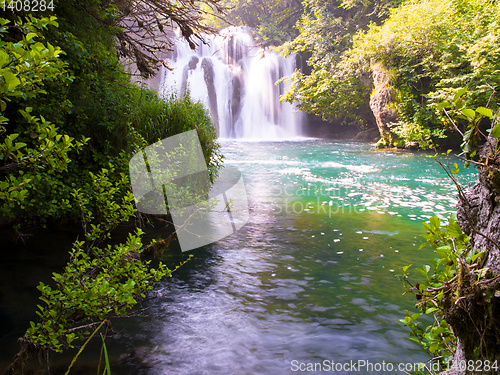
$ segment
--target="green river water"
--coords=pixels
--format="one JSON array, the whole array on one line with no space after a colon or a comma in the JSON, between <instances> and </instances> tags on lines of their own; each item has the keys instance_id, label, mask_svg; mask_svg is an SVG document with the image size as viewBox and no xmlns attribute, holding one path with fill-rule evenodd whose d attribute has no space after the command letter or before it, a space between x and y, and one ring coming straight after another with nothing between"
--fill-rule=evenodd
<instances>
[{"instance_id":1,"label":"green river water","mask_svg":"<svg viewBox=\"0 0 500 375\"><path fill-rule=\"evenodd\" d=\"M332 362L412 363L429 359L408 339L408 332L396 319L404 316L404 309L412 309L414 300L409 296L402 296L403 288L395 276L407 264L419 265L432 256L432 250L418 250L423 230L422 222L435 214L445 219L455 210L456 198L455 188L437 162L424 153L376 151L371 144L311 140L299 142L256 143L226 142L223 149L227 165L237 167L243 174L249 199L250 219L244 228L223 240L193 252L195 258L156 291L161 296L150 303L150 316L128 321L125 330L117 340L123 345L121 351L134 354L117 369L147 374L264 374L321 373L307 371L307 364L330 363L320 368L327 373ZM472 168L459 175L465 185L477 178ZM397 371L378 371L359 368L357 373L402 373Z\"/></svg>"},{"instance_id":2,"label":"green river water","mask_svg":"<svg viewBox=\"0 0 500 375\"><path fill-rule=\"evenodd\" d=\"M145 301L149 315L118 321L115 326L118 333L106 341L113 361L112 374L266 374L321 373L318 366L315 371L307 371L308 364L345 363L362 361L374 363L411 363L428 360L427 356L408 339L408 330L395 320L404 316L404 309L413 309L413 298L402 295L403 287L395 276L407 264L418 266L433 255L430 249L418 250L424 230L422 223L435 214L446 220L455 209L456 199L455 188L439 165L425 153L381 151L366 143L305 140L294 142L223 142L225 164L238 168L243 174L249 202L250 216L248 223L236 233L218 242L192 252L195 258L155 289L156 298ZM463 185L476 181L477 175L473 167L459 173ZM365 367L348 373L344 368L338 374L359 373L402 374L398 371L368 371ZM99 356L91 352L88 358Z\"/></svg>"}]
</instances>

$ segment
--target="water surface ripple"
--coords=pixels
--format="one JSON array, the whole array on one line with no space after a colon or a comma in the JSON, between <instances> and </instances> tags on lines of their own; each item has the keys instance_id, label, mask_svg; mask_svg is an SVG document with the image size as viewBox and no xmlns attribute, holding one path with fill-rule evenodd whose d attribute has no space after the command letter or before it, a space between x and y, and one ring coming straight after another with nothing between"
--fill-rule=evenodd
<instances>
[{"instance_id":1,"label":"water surface ripple","mask_svg":"<svg viewBox=\"0 0 500 375\"><path fill-rule=\"evenodd\" d=\"M405 264L419 264L431 256L430 250L418 250L423 222L433 215L448 218L456 203L455 188L439 165L425 153L376 151L371 144L314 141L262 143L224 142L223 147L227 165L238 167L243 173L249 198L250 218L248 224L235 234L209 246L193 251L194 259L162 284L155 292L158 296L148 302L149 315L119 323L127 326L115 339L115 350L122 354L121 365L114 365L114 373L162 374L294 374L292 363L319 363L325 360L343 363L361 360L375 362L416 362L428 359L415 345L407 340L408 333L396 319L413 306L413 300L402 296L403 288L395 276ZM460 171L460 180L464 185L477 179L475 170Z\"/></svg>"}]
</instances>

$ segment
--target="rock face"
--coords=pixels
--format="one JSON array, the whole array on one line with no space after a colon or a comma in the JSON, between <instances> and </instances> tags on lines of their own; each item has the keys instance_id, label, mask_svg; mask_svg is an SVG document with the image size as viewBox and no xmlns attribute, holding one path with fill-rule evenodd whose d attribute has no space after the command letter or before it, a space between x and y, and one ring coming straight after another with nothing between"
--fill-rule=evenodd
<instances>
[{"instance_id":1,"label":"rock face","mask_svg":"<svg viewBox=\"0 0 500 375\"><path fill-rule=\"evenodd\" d=\"M484 266L489 268L493 273L500 274L500 154L492 155L492 146L496 144L496 140L490 137L488 141L481 150L480 157L488 160L487 166L478 165L479 180L473 187L466 191L457 204L457 221L469 238L471 244L476 251L484 251L488 254L484 264Z\"/></svg>"},{"instance_id":2,"label":"rock face","mask_svg":"<svg viewBox=\"0 0 500 375\"><path fill-rule=\"evenodd\" d=\"M199 58L196 56L192 56L188 64L189 69L192 70L196 69L197 65L199 61Z\"/></svg>"},{"instance_id":3,"label":"rock face","mask_svg":"<svg viewBox=\"0 0 500 375\"><path fill-rule=\"evenodd\" d=\"M212 60L207 58L203 58L202 62L202 66L204 74L204 78L208 92L209 102L210 107L213 117L215 125L216 124L219 124L219 119L217 105L217 95L215 87L214 78L214 66ZM217 133L219 133L218 125L217 126Z\"/></svg>"},{"instance_id":4,"label":"rock face","mask_svg":"<svg viewBox=\"0 0 500 375\"><path fill-rule=\"evenodd\" d=\"M489 268L490 274L489 279L500 274L500 153L492 154L496 144L496 139L489 137L488 141L482 148L480 152L480 159L487 160L483 165L478 165L479 178L477 183L460 195L457 205L457 222L465 233L469 235L469 240L472 247L477 252L484 251L486 255L477 260L478 268ZM477 286L472 285L472 290L464 301L454 307L449 309L445 317L460 342L455 353L454 363L458 364L462 360L474 360L474 348L487 348L487 356L482 358L484 363L485 358L492 363L500 360L500 321L498 317L500 313L500 298L495 296L500 285L495 279L484 285L490 285L489 294L495 294L486 304L484 293L478 291ZM455 368L442 373L442 375L464 375L465 371ZM496 374L496 371L487 372L483 374ZM461 305L468 308L460 308Z\"/></svg>"},{"instance_id":5,"label":"rock face","mask_svg":"<svg viewBox=\"0 0 500 375\"><path fill-rule=\"evenodd\" d=\"M187 66L184 67L183 72L182 78L181 93L180 93L182 98L186 95L187 85L189 70L195 70L200 59L196 56L192 56Z\"/></svg>"},{"instance_id":6,"label":"rock face","mask_svg":"<svg viewBox=\"0 0 500 375\"><path fill-rule=\"evenodd\" d=\"M387 71L381 64L372 61L371 66L374 86L375 88L370 100L370 107L375 117L380 134L381 139L380 144L385 145L390 145L392 142L392 136L390 130L398 121L398 116L396 110L389 105L394 102L394 97L390 85L390 79Z\"/></svg>"},{"instance_id":7,"label":"rock face","mask_svg":"<svg viewBox=\"0 0 500 375\"><path fill-rule=\"evenodd\" d=\"M379 132L377 128L372 128L367 130L361 131L354 136L353 139L356 140L375 141L375 142L379 140Z\"/></svg>"},{"instance_id":8,"label":"rock face","mask_svg":"<svg viewBox=\"0 0 500 375\"><path fill-rule=\"evenodd\" d=\"M234 76L232 80L233 93L232 95L231 106L232 120L233 128L237 120L240 115L241 109L241 103L243 95L242 89L243 91L242 77L238 76Z\"/></svg>"}]
</instances>

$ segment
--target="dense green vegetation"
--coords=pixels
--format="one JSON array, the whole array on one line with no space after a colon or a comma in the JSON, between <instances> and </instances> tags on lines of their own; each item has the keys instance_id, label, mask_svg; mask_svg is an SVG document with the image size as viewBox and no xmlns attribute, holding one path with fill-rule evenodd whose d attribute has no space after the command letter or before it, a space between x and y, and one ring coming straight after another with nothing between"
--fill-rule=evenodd
<instances>
[{"instance_id":1,"label":"dense green vegetation","mask_svg":"<svg viewBox=\"0 0 500 375\"><path fill-rule=\"evenodd\" d=\"M411 1L392 11L389 19L381 26L371 25L367 32L356 36L353 48L349 53L348 60L358 62L366 71L373 62L378 62L391 73L390 85L393 90L400 121L394 132L408 142L419 140L422 130L444 129L450 125L448 119L436 109L438 103L451 99L460 88L468 89L468 96L463 98L467 104L474 107L491 103L492 109L496 110L499 97L496 91L490 101L491 92L499 87L500 77L498 68L500 64L499 53L500 8L498 3L485 1L455 1L439 2L427 1L423 2Z\"/></svg>"},{"instance_id":2,"label":"dense green vegetation","mask_svg":"<svg viewBox=\"0 0 500 375\"><path fill-rule=\"evenodd\" d=\"M369 97L371 89L371 78L368 72L362 70L352 64L344 58L352 46L354 35L360 30L365 29L370 22L380 22L387 17L389 7L399 3L391 1L361 2L323 1L307 0L303 2L305 11L297 25L300 33L298 37L282 46L282 50L285 55L295 52L303 54L307 59L310 71L304 72L296 71L291 78L293 85L284 96L283 100L291 102L298 102L298 107L305 112L317 115L328 121L358 126L360 129L375 123L369 105Z\"/></svg>"},{"instance_id":3,"label":"dense green vegetation","mask_svg":"<svg viewBox=\"0 0 500 375\"><path fill-rule=\"evenodd\" d=\"M395 120L380 125L387 126L379 145L431 147L446 136L461 145L466 164L473 162L488 166L490 156L498 156L499 125L489 130L496 143L487 159L479 155L480 135L497 120L500 98L500 2L481 0L430 0L320 1L314 0L238 1L204 1L200 12L194 2L144 2L158 13L145 18L130 2L56 1L56 17L46 12L36 17L28 13L7 13L0 23L0 224L10 225L21 240L27 224L49 226L68 220L82 225L84 240L76 242L70 252L70 260L63 271L53 275L54 286L38 285L42 295L38 322L33 322L22 339L23 346L9 371L15 372L31 349L60 351L92 336L112 316L126 316L141 297L171 271L161 264L150 270L148 261L141 260L141 253L155 244L142 244L143 230L137 228L128 236L110 244L112 230L121 224L139 218L129 187L128 160L148 144L196 128L212 178L222 164L215 128L206 109L187 95L182 99L164 98L136 82L122 64L135 65L143 78L153 75L160 61L157 44L145 45L130 35L148 34L156 43L156 33L175 22L192 47L197 35L231 24L252 26L262 46L278 46L285 55L298 52L307 60L308 67L289 76L293 84L282 100L298 103L298 108L332 122L362 129L375 126L372 101L382 87L388 98L379 110L395 113ZM436 218L428 226L427 241L442 257L420 270L427 279L423 285L411 285L406 268L402 274L410 292L416 293L422 314L433 314L437 324L421 329L416 322L419 315L410 313L403 321L426 351L447 361L455 351L456 339L445 320L451 302L456 304L476 284L487 297L477 315L493 316L488 306L498 284L488 284L495 276L480 267L463 274L484 256L470 245L467 236L452 219L444 230ZM470 351L480 359L490 358L483 348L471 343ZM202 25L200 15L214 8L220 12ZM459 166L449 169L451 178ZM227 7L225 20L218 18Z\"/></svg>"},{"instance_id":4,"label":"dense green vegetation","mask_svg":"<svg viewBox=\"0 0 500 375\"><path fill-rule=\"evenodd\" d=\"M392 2L370 2L368 6L356 3L322 2L305 1L306 11L298 25L300 34L295 40L283 46L285 52L310 52L311 56L308 61L312 69L311 75L297 72L292 77L294 85L283 98L288 101L298 101L301 110L320 115L326 119L357 125L364 125L370 122L370 95L374 86L371 74L382 72L387 78L385 83L390 91L391 97L387 107L397 112L397 121L391 125L391 134L381 142L387 144L408 145L426 138L435 138L454 131L447 119L436 107L440 101L451 99L460 88L466 88L468 93L464 100L471 106L476 107L490 102L493 110L497 109L500 64L499 43L500 7L499 2L458 0L445 2L414 0L399 4ZM349 7L349 12L338 6ZM495 92L490 100L493 88Z\"/></svg>"},{"instance_id":5,"label":"dense green vegetation","mask_svg":"<svg viewBox=\"0 0 500 375\"><path fill-rule=\"evenodd\" d=\"M11 12L0 19L0 222L12 226L19 239L23 239L26 225L54 226L64 220L82 224L84 239L73 244L67 266L60 274L54 274L52 286L40 284L38 288L42 294L38 313L40 320L29 328L22 339L22 347L7 373L15 373L31 351L59 351L72 346L73 340L85 340L111 316L124 316L163 277L171 273L161 262L156 269L150 269L149 262L141 259L141 253L156 244L142 244L143 230L136 229L118 245L116 237L110 246L111 232L120 224L139 219L130 188L128 161L140 149L163 138L193 129L197 130L209 171L213 177L221 165L222 158L216 138L216 129L206 109L199 103L194 103L188 95L179 100L174 97L161 98L154 92L134 82L119 58L134 57L118 51L116 42L123 31L118 22L124 11L115 4L95 1L64 2L55 5L56 18L48 11L35 17L31 14ZM136 55L133 61L145 76L152 68L154 58L146 59L145 53ZM177 18L191 33L186 40L196 36L193 20Z\"/></svg>"},{"instance_id":6,"label":"dense green vegetation","mask_svg":"<svg viewBox=\"0 0 500 375\"><path fill-rule=\"evenodd\" d=\"M252 28L256 38L263 47L274 46L278 46L287 41L297 36L297 30L293 27L303 12L303 6L300 0L275 0L271 1L247 0L222 0L223 7L227 8L222 18L221 15L208 17L207 23L220 29L232 25L240 26L244 25Z\"/></svg>"},{"instance_id":7,"label":"dense green vegetation","mask_svg":"<svg viewBox=\"0 0 500 375\"><path fill-rule=\"evenodd\" d=\"M72 15L62 13L58 20L36 22L52 22L52 26L45 33L32 31L35 26L25 21L10 22L4 26L5 31L20 30L25 46L21 51L15 43L16 36L11 32L14 41L9 41L9 34L2 43L5 53L4 70L12 71L4 81L4 144L2 180L11 179L18 173L17 182L1 186L10 191L8 199L4 199L0 216L17 222L22 219L37 221L56 220L80 213L69 200L71 189L82 186L89 178L88 171L97 172L110 163L116 167L116 175L128 172L127 159L141 147L168 136L196 128L205 152L207 165L213 174L217 168L220 158L215 140L216 135L209 116L200 104L193 103L188 96L178 102L174 97L159 99L155 93L132 83L113 49L113 35L111 30L104 32L95 25L80 23L81 29L68 31ZM41 142L49 142L41 135L46 133L57 142L33 157ZM26 64L37 64L41 66L36 76L32 76L32 70L20 70ZM48 158L54 147L62 155L58 158ZM41 48L41 57L26 54ZM65 154L72 148L78 148L78 153ZM94 35L87 33L89 29L100 30ZM82 142L73 144L74 140L83 138ZM88 143L88 147L80 147L83 141ZM56 29L57 21L62 25ZM85 21L92 22L92 16ZM59 134L68 136L57 138ZM24 60L18 60L20 54Z\"/></svg>"}]
</instances>

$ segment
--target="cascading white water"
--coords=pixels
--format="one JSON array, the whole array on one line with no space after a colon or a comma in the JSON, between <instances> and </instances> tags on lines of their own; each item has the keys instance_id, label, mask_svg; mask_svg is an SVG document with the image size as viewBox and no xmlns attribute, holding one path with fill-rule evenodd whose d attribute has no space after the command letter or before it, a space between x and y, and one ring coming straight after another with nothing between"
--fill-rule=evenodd
<instances>
[{"instance_id":1,"label":"cascading white water","mask_svg":"<svg viewBox=\"0 0 500 375\"><path fill-rule=\"evenodd\" d=\"M287 87L282 83L275 85L279 78L292 74L295 69L295 56L284 58L273 51L263 50L256 44L249 27L230 27L222 31L220 35L211 39L209 45L201 45L194 51L189 48L188 44L182 41L177 42L168 62L173 71L163 69L160 93L166 94L173 89L178 95L184 95L188 88L192 99L201 101L211 110L213 118L218 125L220 138L239 138L263 140L289 139L300 136L304 117L303 113L295 111L294 106L288 103L280 103L279 98Z\"/></svg>"}]
</instances>

